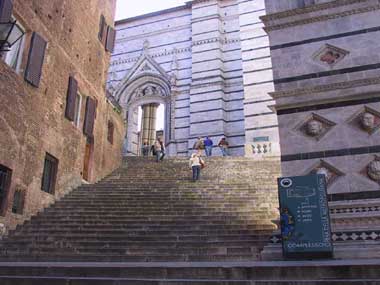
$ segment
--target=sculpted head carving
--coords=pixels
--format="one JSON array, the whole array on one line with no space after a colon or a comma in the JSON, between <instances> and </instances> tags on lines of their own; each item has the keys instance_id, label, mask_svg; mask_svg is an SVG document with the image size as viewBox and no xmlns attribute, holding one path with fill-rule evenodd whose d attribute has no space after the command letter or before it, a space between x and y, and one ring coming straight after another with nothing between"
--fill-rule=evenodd
<instances>
[{"instance_id":1,"label":"sculpted head carving","mask_svg":"<svg viewBox=\"0 0 380 285\"><path fill-rule=\"evenodd\" d=\"M172 86L175 86L176 84L177 78L176 74L173 73L170 77L170 82Z\"/></svg>"},{"instance_id":2,"label":"sculpted head carving","mask_svg":"<svg viewBox=\"0 0 380 285\"><path fill-rule=\"evenodd\" d=\"M376 159L369 164L367 168L367 173L370 178L375 181L380 181L380 160L378 160Z\"/></svg>"},{"instance_id":3,"label":"sculpted head carving","mask_svg":"<svg viewBox=\"0 0 380 285\"><path fill-rule=\"evenodd\" d=\"M154 94L154 88L150 85L146 87L144 91L144 95L149 96L155 95Z\"/></svg>"},{"instance_id":4,"label":"sculpted head carving","mask_svg":"<svg viewBox=\"0 0 380 285\"><path fill-rule=\"evenodd\" d=\"M320 135L322 133L323 127L322 123L320 121L313 119L308 122L306 128L307 134L314 137Z\"/></svg>"},{"instance_id":5,"label":"sculpted head carving","mask_svg":"<svg viewBox=\"0 0 380 285\"><path fill-rule=\"evenodd\" d=\"M150 44L148 40L146 38L143 43L143 49L144 51L148 51L150 46Z\"/></svg>"},{"instance_id":6,"label":"sculpted head carving","mask_svg":"<svg viewBox=\"0 0 380 285\"><path fill-rule=\"evenodd\" d=\"M142 97L144 95L142 89L140 88L139 87L136 91L136 97Z\"/></svg>"},{"instance_id":7,"label":"sculpted head carving","mask_svg":"<svg viewBox=\"0 0 380 285\"><path fill-rule=\"evenodd\" d=\"M325 175L326 182L328 183L329 181L332 177L332 173L325 167L321 166L322 167L317 168L315 172L317 174Z\"/></svg>"},{"instance_id":8,"label":"sculpted head carving","mask_svg":"<svg viewBox=\"0 0 380 285\"><path fill-rule=\"evenodd\" d=\"M364 112L361 117L360 119L360 123L363 129L368 131L372 130L375 126L375 116L372 114L368 112Z\"/></svg>"}]
</instances>

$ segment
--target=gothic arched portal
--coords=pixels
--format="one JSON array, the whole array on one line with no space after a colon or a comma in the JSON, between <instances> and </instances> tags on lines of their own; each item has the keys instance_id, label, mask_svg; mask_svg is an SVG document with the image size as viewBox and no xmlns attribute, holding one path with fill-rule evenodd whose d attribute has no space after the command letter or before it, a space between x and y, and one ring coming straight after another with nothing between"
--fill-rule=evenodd
<instances>
[{"instance_id":1,"label":"gothic arched portal","mask_svg":"<svg viewBox=\"0 0 380 285\"><path fill-rule=\"evenodd\" d=\"M141 57L117 88L114 95L120 105L123 109L127 126L127 131L124 143L124 155L137 155L141 146L142 141L138 135L138 108L142 107L143 113L143 117L149 112L149 116L153 116L149 126L144 125L144 119L142 123L141 136L151 144L155 138L155 126L152 126L152 122L155 121L157 107L162 103L165 109L164 122L164 141L167 146L170 145L171 137L174 132L171 127L174 126L172 113L171 78L149 55L144 53ZM170 148L168 148L168 154L171 153Z\"/></svg>"}]
</instances>

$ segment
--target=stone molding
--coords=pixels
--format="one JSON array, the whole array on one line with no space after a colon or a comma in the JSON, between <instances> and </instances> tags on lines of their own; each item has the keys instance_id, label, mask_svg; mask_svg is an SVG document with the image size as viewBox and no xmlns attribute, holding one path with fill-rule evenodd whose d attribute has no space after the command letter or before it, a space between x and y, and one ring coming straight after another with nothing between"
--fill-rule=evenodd
<instances>
[{"instance_id":1,"label":"stone molding","mask_svg":"<svg viewBox=\"0 0 380 285\"><path fill-rule=\"evenodd\" d=\"M296 26L309 24L324 21L351 16L356 14L360 14L378 10L380 9L380 5L376 5L374 6L366 7L362 8L354 9L347 11L331 14L314 17L312 17L291 22L286 22L288 23L270 25L267 21L266 23L266 27L263 28L267 32L283 29Z\"/></svg>"},{"instance_id":2,"label":"stone molding","mask_svg":"<svg viewBox=\"0 0 380 285\"><path fill-rule=\"evenodd\" d=\"M192 46L197 46L212 43L218 42L222 44L223 45L225 45L233 43L238 43L240 42L240 38L233 38L229 39L225 38L215 37L216 38L212 38L204 40L194 41L192 42ZM173 55L174 53L179 54L192 51L192 47L189 47L185 48L179 48L175 50L169 50L171 51L166 50L149 55L153 58L155 58L163 56ZM141 57L139 56L135 56L137 57L132 57L125 59L121 59L111 62L110 66L114 66L126 63L136 62Z\"/></svg>"},{"instance_id":3,"label":"stone molding","mask_svg":"<svg viewBox=\"0 0 380 285\"><path fill-rule=\"evenodd\" d=\"M152 54L149 56L152 58L160 57L162 56L173 55L174 53L178 54L180 53L191 52L191 47L187 47L189 48L179 48L171 50L170 51L166 50ZM119 65L125 63L135 62L139 60L140 59L140 55L138 56L132 57L125 59L121 59L111 62L111 66Z\"/></svg>"},{"instance_id":4,"label":"stone molding","mask_svg":"<svg viewBox=\"0 0 380 285\"><path fill-rule=\"evenodd\" d=\"M375 85L380 84L380 77L374 77L372 78L368 78L350 81L346 81L335 83L324 85L320 85L304 88L295 89L291 90L284 91L270 92L268 93L272 98L277 99L286 97L301 96L310 94L319 93L336 90L342 89L346 89L365 86L371 85Z\"/></svg>"},{"instance_id":5,"label":"stone molding","mask_svg":"<svg viewBox=\"0 0 380 285\"><path fill-rule=\"evenodd\" d=\"M345 6L353 4L362 3L360 2L365 2L368 0L337 0L335 1L311 5L304 8L300 8L288 10L270 14L263 16L260 17L263 22L265 23L270 21L282 19L284 18L297 16L313 12L325 10L338 7L341 6Z\"/></svg>"},{"instance_id":6,"label":"stone molding","mask_svg":"<svg viewBox=\"0 0 380 285\"><path fill-rule=\"evenodd\" d=\"M202 3L209 2L213 0L192 0L185 3L191 5Z\"/></svg>"},{"instance_id":7,"label":"stone molding","mask_svg":"<svg viewBox=\"0 0 380 285\"><path fill-rule=\"evenodd\" d=\"M194 46L202 45L212 43L218 42L222 44L223 45L234 43L236 43L240 42L240 38L233 38L229 39L220 37L213 37L215 38L204 39L206 40L193 41L192 44Z\"/></svg>"}]
</instances>

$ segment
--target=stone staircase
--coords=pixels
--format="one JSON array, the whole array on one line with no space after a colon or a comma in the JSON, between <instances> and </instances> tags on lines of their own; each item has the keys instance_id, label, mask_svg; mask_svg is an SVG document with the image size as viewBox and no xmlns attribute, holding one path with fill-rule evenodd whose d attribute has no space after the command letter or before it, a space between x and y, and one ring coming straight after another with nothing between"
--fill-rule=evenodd
<instances>
[{"instance_id":1,"label":"stone staircase","mask_svg":"<svg viewBox=\"0 0 380 285\"><path fill-rule=\"evenodd\" d=\"M214 158L207 161L208 166L202 173L202 180L194 183L190 179L191 175L187 160L181 159L171 159L157 164L151 159L127 158L125 165L95 185L83 185L8 235L1 243L0 260L27 261L127 261L139 262L156 261L250 261L259 259L259 253L267 242L275 227L271 222L277 215L277 197L275 179L279 174L278 166L271 162L255 163L248 159L222 159Z\"/></svg>"},{"instance_id":2,"label":"stone staircase","mask_svg":"<svg viewBox=\"0 0 380 285\"><path fill-rule=\"evenodd\" d=\"M97 184L81 186L15 230L0 242L0 285L110 285L139 284L165 285L208 284L242 285L265 284L380 284L380 260L376 260L277 262L260 262L260 253L274 229L272 220L278 218L276 180L280 170L278 161L255 161L244 158L212 158L207 160L207 166L202 172L201 181L191 183L187 160L179 158L169 159L157 164L151 159L128 157L124 162L123 166Z\"/></svg>"}]
</instances>

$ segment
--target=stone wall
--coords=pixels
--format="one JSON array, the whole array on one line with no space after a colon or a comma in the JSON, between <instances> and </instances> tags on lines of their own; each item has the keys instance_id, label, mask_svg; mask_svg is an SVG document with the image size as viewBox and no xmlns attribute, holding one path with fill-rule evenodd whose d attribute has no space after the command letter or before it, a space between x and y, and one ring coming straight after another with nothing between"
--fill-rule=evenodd
<instances>
[{"instance_id":1,"label":"stone wall","mask_svg":"<svg viewBox=\"0 0 380 285\"><path fill-rule=\"evenodd\" d=\"M100 14L104 15L108 24L112 26L116 1L95 0L87 1L64 1L60 0L44 1L29 1L15 0L13 15L26 30L20 70L16 72L0 60L0 146L0 164L12 169L12 178L10 190L7 196L6 214L0 218L0 222L12 228L69 191L81 184L85 149L87 139L82 130L85 113L85 100L88 95L97 101L97 105L93 139L94 147L90 163L89 182L95 182L120 165L122 141L124 136L124 126L122 117L114 106L109 103L105 95L105 84L110 55L98 39L98 34ZM31 39L33 31L38 33L48 42L43 63L41 81L38 88L34 87L26 82L23 77L27 62ZM78 90L82 97L79 126L77 127L65 117L66 99L68 88L69 76L74 76L78 83ZM46 152L59 159L57 178L54 195L41 191L41 182ZM23 214L12 214L13 192L17 191L25 191L25 200ZM112 121L114 126L113 144L107 141L108 121Z\"/></svg>"},{"instance_id":2,"label":"stone wall","mask_svg":"<svg viewBox=\"0 0 380 285\"><path fill-rule=\"evenodd\" d=\"M276 100L276 108L279 120L283 171L283 175L303 175L315 171L327 171L329 182L328 193L363 192L362 198L375 195L367 192L380 190L379 181L368 174L368 170L371 165L378 167L376 161L380 152L379 114L380 110L380 60L379 51L380 30L377 19L380 15L378 1L349 1L343 0L312 5L297 10L297 14L292 10L268 15L263 18L270 38L274 74L275 90L272 95ZM364 114L369 114L373 126L365 128L361 121Z\"/></svg>"},{"instance_id":3,"label":"stone wall","mask_svg":"<svg viewBox=\"0 0 380 285\"><path fill-rule=\"evenodd\" d=\"M116 49L112 56L112 60L108 81L108 87L117 93L123 86L123 81L133 72L143 52L144 42L149 41L148 54L164 71L169 76L175 75L176 81L172 87L173 107L174 113L172 118L174 151L174 155L187 155L192 149L193 144L197 137L209 136L216 143L225 135L230 144L230 154L238 156L244 155L253 156L251 144L254 138L265 138L272 152L265 155L279 155L277 123L276 116L267 106L274 103L268 92L273 91L271 64L267 37L263 30L259 16L265 15L265 5L263 0L242 1L234 0L223 1L209 0L207 1L192 1L183 6L116 22ZM254 153L262 158L263 154ZM215 149L215 154L220 150Z\"/></svg>"}]
</instances>

